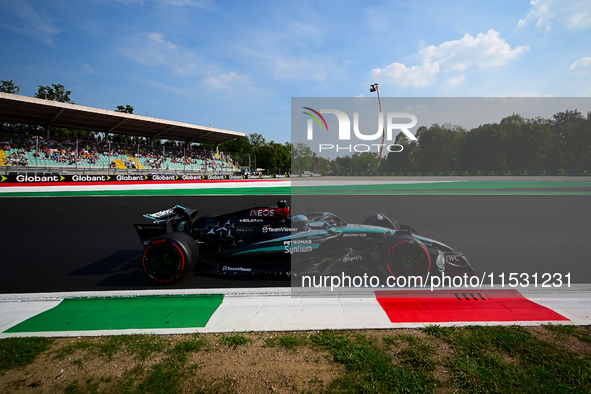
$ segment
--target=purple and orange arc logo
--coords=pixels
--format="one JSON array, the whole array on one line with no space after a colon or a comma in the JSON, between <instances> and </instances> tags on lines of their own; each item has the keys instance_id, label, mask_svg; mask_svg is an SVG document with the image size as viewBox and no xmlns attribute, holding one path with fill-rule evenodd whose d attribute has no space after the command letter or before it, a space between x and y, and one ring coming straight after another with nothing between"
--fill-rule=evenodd
<instances>
[{"instance_id":1,"label":"purple and orange arc logo","mask_svg":"<svg viewBox=\"0 0 591 394\"><path fill-rule=\"evenodd\" d=\"M322 125L319 120L318 117L320 118L324 124L325 127L328 132L328 127L326 122L323 116L317 111L311 108L307 107L302 107L312 112L318 116L319 117L314 116L314 115L308 112L302 112L305 114L313 118L319 125L322 131L323 128Z\"/></svg>"}]
</instances>

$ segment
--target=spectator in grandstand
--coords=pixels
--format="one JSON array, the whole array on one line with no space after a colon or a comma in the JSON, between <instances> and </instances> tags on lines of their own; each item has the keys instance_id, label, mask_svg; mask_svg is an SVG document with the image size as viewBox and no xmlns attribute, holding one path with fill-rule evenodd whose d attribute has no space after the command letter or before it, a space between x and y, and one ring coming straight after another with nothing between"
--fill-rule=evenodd
<instances>
[{"instance_id":1,"label":"spectator in grandstand","mask_svg":"<svg viewBox=\"0 0 591 394\"><path fill-rule=\"evenodd\" d=\"M36 136L40 131L34 128L27 131L14 129L13 133L0 135L0 144L10 157L9 165L28 165L28 157L40 157L57 165L94 165L100 162L101 156L125 159L130 151L143 164L148 167L170 169L170 163L191 167L198 171L207 172L230 168L230 156L223 152L216 152L198 145L186 145L169 141L165 143L164 147L154 147L147 144L126 144L107 141L103 139L91 137L83 140L76 140L65 138L56 138L44 139ZM108 165L112 168L117 167L112 160Z\"/></svg>"}]
</instances>

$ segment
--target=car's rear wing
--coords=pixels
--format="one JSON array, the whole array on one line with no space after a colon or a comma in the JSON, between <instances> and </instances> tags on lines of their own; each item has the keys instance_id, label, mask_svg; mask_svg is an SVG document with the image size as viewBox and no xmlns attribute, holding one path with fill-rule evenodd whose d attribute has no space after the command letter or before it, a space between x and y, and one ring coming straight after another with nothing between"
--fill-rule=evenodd
<instances>
[{"instance_id":1,"label":"car's rear wing","mask_svg":"<svg viewBox=\"0 0 591 394\"><path fill-rule=\"evenodd\" d=\"M167 225L166 223L154 223L150 224L133 224L139 236L143 246L147 246L151 240L168 232Z\"/></svg>"},{"instance_id":2,"label":"car's rear wing","mask_svg":"<svg viewBox=\"0 0 591 394\"><path fill-rule=\"evenodd\" d=\"M190 233L193 224L199 211L178 205L174 207L153 213L142 215L154 222L150 224L133 224L144 246L146 245L154 238L167 233L176 231L181 232Z\"/></svg>"},{"instance_id":3,"label":"car's rear wing","mask_svg":"<svg viewBox=\"0 0 591 394\"><path fill-rule=\"evenodd\" d=\"M178 205L174 206L174 207L153 213L149 214L144 214L143 216L149 219L154 220L155 223L163 222L167 222L171 220L176 219L188 215L192 218L195 218L199 210L195 210Z\"/></svg>"}]
</instances>

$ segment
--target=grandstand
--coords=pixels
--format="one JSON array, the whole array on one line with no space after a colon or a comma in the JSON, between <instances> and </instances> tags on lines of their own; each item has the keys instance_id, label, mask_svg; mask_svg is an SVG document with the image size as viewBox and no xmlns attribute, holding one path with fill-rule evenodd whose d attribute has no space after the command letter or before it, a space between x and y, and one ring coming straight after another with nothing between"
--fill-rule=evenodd
<instances>
[{"instance_id":1,"label":"grandstand","mask_svg":"<svg viewBox=\"0 0 591 394\"><path fill-rule=\"evenodd\" d=\"M217 149L218 144L246 135L243 133L106 110L15 95L0 92L0 143L0 172L22 172L83 173L87 172L114 173L182 173L205 174L229 174L239 171L238 162L239 157L221 152ZM88 140L72 140L53 138L50 131L54 127L92 131L106 137ZM145 143L130 145L108 142L108 134L118 134L144 138ZM25 132L9 125L29 125ZM216 146L215 150L204 149L199 144L207 144ZM163 145L153 146L154 139L168 141ZM38 126L46 132L39 136Z\"/></svg>"},{"instance_id":2,"label":"grandstand","mask_svg":"<svg viewBox=\"0 0 591 394\"><path fill-rule=\"evenodd\" d=\"M76 172L95 172L116 173L118 170L127 173L131 172L146 173L160 172L206 174L231 174L240 171L230 156L223 153L213 153L205 158L200 158L196 155L177 156L173 153L155 156L150 155L132 154L128 151L120 154L107 152L101 153L84 149L68 151L64 149L36 148L35 149L12 148L6 149L0 148L0 169L4 166L5 170L19 171L24 170L38 172L57 172L61 173ZM2 137L2 147L12 146L12 141Z\"/></svg>"}]
</instances>

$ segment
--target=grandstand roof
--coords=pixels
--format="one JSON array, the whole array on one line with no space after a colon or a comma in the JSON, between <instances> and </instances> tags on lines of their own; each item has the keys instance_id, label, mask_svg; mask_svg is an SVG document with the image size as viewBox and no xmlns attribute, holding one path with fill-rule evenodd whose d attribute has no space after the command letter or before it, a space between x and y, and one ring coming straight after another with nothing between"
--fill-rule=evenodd
<instances>
[{"instance_id":1,"label":"grandstand roof","mask_svg":"<svg viewBox=\"0 0 591 394\"><path fill-rule=\"evenodd\" d=\"M0 92L0 122L18 123L83 130L121 134L210 144L219 144L245 135L244 133L184 123L96 108L82 106L75 104L64 103Z\"/></svg>"}]
</instances>

